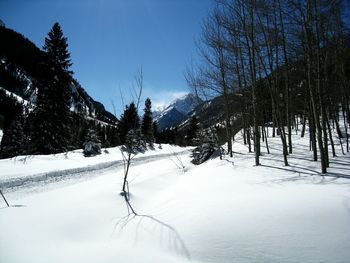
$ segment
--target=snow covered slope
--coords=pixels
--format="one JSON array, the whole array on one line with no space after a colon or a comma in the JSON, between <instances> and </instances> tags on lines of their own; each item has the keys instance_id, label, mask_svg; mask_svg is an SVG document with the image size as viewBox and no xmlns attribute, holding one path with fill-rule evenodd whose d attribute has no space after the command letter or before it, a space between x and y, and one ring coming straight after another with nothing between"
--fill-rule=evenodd
<instances>
[{"instance_id":1,"label":"snow covered slope","mask_svg":"<svg viewBox=\"0 0 350 263\"><path fill-rule=\"evenodd\" d=\"M95 171L95 176L76 181L61 181L47 185L35 185L30 189L22 188L5 193L12 207L6 209L4 202L0 211L0 256L3 262L11 263L34 262L40 263L49 262L102 262L106 263L181 262L245 263L258 262L278 263L282 262L299 263L327 262L338 263L348 263L350 256L350 180L343 177L350 177L350 155L338 154L337 158L332 158L328 176L320 176L318 163L312 161L312 154L308 150L308 137L302 138L294 135L294 153L289 157L290 167L283 167L279 138L269 138L271 154L262 149L261 167L254 166L254 154L249 153L238 134L234 146L234 158L213 159L199 166L192 166L187 152L150 160L132 165L130 172L131 203L138 216L129 215L124 198L119 195L123 175L121 166L111 170ZM179 169L183 163L186 169Z\"/></svg>"}]
</instances>

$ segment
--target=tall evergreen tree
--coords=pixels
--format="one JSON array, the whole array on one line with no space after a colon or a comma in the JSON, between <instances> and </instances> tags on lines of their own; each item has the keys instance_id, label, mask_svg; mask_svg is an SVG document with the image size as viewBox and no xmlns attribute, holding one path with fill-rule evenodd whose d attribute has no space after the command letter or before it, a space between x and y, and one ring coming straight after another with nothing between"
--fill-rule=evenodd
<instances>
[{"instance_id":1,"label":"tall evergreen tree","mask_svg":"<svg viewBox=\"0 0 350 263\"><path fill-rule=\"evenodd\" d=\"M144 114L143 117L141 127L141 131L144 138L147 143L153 143L154 141L153 122L151 107L151 101L148 97L145 102Z\"/></svg>"},{"instance_id":2,"label":"tall evergreen tree","mask_svg":"<svg viewBox=\"0 0 350 263\"><path fill-rule=\"evenodd\" d=\"M45 40L44 50L47 52L47 60L42 66L42 77L37 84L38 89L37 102L37 106L31 116L32 122L31 143L33 152L46 154L57 153L68 150L70 143L70 134L69 130L70 124L70 86L72 78L72 72L68 70L71 65L70 60L70 55L67 49L68 45L67 40L63 35L62 31L58 23L55 23Z\"/></svg>"},{"instance_id":3,"label":"tall evergreen tree","mask_svg":"<svg viewBox=\"0 0 350 263\"><path fill-rule=\"evenodd\" d=\"M47 53L47 54L52 61L61 69L65 71L68 71L70 66L72 65L70 58L70 54L68 51L68 47L67 38L63 36L63 33L61 28L58 22L56 22L53 26L47 37L45 39L45 44L43 48Z\"/></svg>"},{"instance_id":4,"label":"tall evergreen tree","mask_svg":"<svg viewBox=\"0 0 350 263\"><path fill-rule=\"evenodd\" d=\"M138 115L135 103L132 102L130 105L127 105L120 119L120 121L118 127L119 131L120 139L122 143L125 143L125 140L126 136L131 129L135 130L139 129L140 125L140 119Z\"/></svg>"}]
</instances>

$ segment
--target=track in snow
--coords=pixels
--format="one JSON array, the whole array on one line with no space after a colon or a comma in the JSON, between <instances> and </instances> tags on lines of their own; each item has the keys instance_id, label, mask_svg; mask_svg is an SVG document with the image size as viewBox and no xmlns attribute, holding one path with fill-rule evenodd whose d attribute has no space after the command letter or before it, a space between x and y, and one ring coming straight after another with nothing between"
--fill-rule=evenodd
<instances>
[{"instance_id":1,"label":"track in snow","mask_svg":"<svg viewBox=\"0 0 350 263\"><path fill-rule=\"evenodd\" d=\"M29 175L10 179L0 180L0 188L4 192L12 192L22 188L31 188L35 187L39 185L45 185L51 183L63 181L74 180L80 180L84 178L88 178L94 176L100 175L104 173L113 169L118 169L123 167L123 160L114 161L96 164L83 167L69 169ZM183 151L174 153L162 154L147 156L135 158L132 161L132 165L138 165L153 161L158 159L181 155L190 153L190 150L185 150Z\"/></svg>"}]
</instances>

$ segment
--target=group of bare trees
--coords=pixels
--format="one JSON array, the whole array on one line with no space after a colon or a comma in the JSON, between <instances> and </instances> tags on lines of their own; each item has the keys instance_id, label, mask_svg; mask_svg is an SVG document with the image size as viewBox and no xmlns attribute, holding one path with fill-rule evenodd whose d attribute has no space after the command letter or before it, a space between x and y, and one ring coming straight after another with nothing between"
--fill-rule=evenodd
<instances>
[{"instance_id":1,"label":"group of bare trees","mask_svg":"<svg viewBox=\"0 0 350 263\"><path fill-rule=\"evenodd\" d=\"M305 127L308 123L310 138L310 145L315 161L320 157L322 173L326 173L329 166L329 152L336 156L332 127L336 130L339 138L346 137L346 147L340 142L343 153L349 150L347 128L350 122L349 105L349 71L350 45L346 14L349 11L345 1L337 0L218 0L215 7L203 25L203 32L197 46L202 59L197 65L191 65L186 75L187 81L199 96L223 96L226 133L229 153L232 157L232 141L234 134L232 128L234 120L240 119L244 130L245 142L249 143L252 136L255 155L255 164L260 165L260 139L267 140L265 123L272 123L274 137L276 132L282 141L284 164L288 166L288 155L293 152L292 129L297 127L299 121L303 124L301 136L304 136ZM344 133L339 127L344 127ZM340 119L345 122L340 124Z\"/></svg>"}]
</instances>

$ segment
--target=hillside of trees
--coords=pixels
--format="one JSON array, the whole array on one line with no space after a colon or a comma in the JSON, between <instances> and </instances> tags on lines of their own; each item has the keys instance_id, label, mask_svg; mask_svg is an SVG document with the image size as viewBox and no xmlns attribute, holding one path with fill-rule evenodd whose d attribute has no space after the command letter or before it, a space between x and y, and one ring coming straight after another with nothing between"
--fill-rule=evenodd
<instances>
[{"instance_id":1,"label":"hillside of trees","mask_svg":"<svg viewBox=\"0 0 350 263\"><path fill-rule=\"evenodd\" d=\"M203 26L203 31L198 46L203 62L189 67L186 76L188 82L197 95L205 98L212 96L221 96L223 103L223 114L225 121L225 139L232 157L232 140L236 131L232 127L240 121L248 144L251 138L253 146L248 148L255 151L255 165L260 165L260 144L264 136L264 127L272 124L274 131L273 136L279 136L283 146L284 165L288 166L288 155L293 153L292 131L301 122L301 136L304 136L306 125L310 130L310 142L314 160L320 160L322 174L326 173L329 162L328 155L335 155L332 129L336 130L343 152L349 152L348 131L350 120L349 102L350 58L350 35L346 16L349 10L345 1L313 0L302 1L292 0L270 0L258 1L225 0L218 1L215 8L208 17Z\"/></svg>"}]
</instances>

